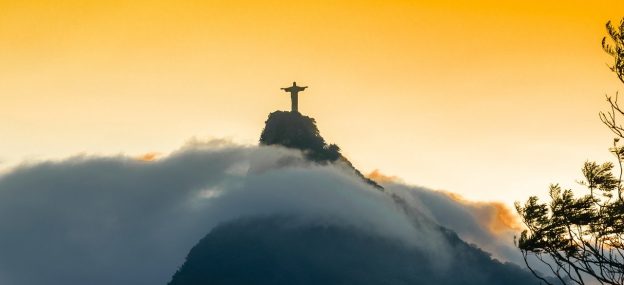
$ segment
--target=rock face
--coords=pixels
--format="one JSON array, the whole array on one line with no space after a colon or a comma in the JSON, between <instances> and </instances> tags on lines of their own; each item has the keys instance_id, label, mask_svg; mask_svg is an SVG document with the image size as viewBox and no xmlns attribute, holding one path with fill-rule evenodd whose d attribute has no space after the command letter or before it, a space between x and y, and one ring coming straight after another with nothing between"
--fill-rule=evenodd
<instances>
[{"instance_id":1,"label":"rock face","mask_svg":"<svg viewBox=\"0 0 624 285\"><path fill-rule=\"evenodd\" d=\"M355 174L371 185L378 189L382 190L384 188L374 181L366 177L358 170L353 166L351 162L340 153L340 148L335 144L327 144L321 135L314 119L296 112L275 111L269 115L264 128L260 137L260 144L267 145L279 145L290 148L299 149L305 154L306 158L317 163L330 163L339 161L353 170Z\"/></svg>"},{"instance_id":2,"label":"rock face","mask_svg":"<svg viewBox=\"0 0 624 285\"><path fill-rule=\"evenodd\" d=\"M444 270L431 261L438 259L428 252L354 228L314 224L293 226L292 217L284 216L274 216L250 218L228 222L213 229L190 251L185 262L173 276L170 285L235 284L449 284L538 284L530 273L513 264L499 262L483 251L462 241L454 232L436 225L399 197L387 192L396 204L414 224L426 224L431 228L438 230L449 247L446 251L453 257L442 265ZM343 157L338 146L326 143L320 134L314 119L294 112L277 111L270 114L260 138L260 143L266 145L278 145L302 150L306 158L317 163L344 163L363 179L381 191L385 190L372 180L366 178Z\"/></svg>"},{"instance_id":3,"label":"rock face","mask_svg":"<svg viewBox=\"0 0 624 285\"><path fill-rule=\"evenodd\" d=\"M264 129L260 137L260 143L266 145L281 145L290 148L294 148L302 150L308 159L318 162L332 162L337 160L341 157L340 150L338 146L334 144L327 144L321 136L314 119L303 115L297 112L276 111L270 114L268 118Z\"/></svg>"}]
</instances>

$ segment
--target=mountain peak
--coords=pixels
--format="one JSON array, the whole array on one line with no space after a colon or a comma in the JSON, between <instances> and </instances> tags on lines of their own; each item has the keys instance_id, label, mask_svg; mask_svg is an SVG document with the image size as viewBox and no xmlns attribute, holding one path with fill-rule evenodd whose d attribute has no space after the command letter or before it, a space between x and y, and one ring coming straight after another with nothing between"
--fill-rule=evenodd
<instances>
[{"instance_id":1,"label":"mountain peak","mask_svg":"<svg viewBox=\"0 0 624 285\"><path fill-rule=\"evenodd\" d=\"M289 148L298 149L302 151L307 159L319 163L326 163L341 162L354 171L356 175L360 177L367 183L381 190L384 188L374 181L366 177L352 165L352 163L341 154L340 149L336 144L327 144L325 140L321 135L314 118L303 115L298 112L276 111L269 114L260 138L260 144L265 145L280 145Z\"/></svg>"},{"instance_id":2,"label":"mountain peak","mask_svg":"<svg viewBox=\"0 0 624 285\"><path fill-rule=\"evenodd\" d=\"M334 144L327 144L321 135L316 125L315 119L301 114L297 112L275 111L269 115L264 129L260 137L260 143L264 145L278 145L303 151L307 158L316 162L332 162L337 160L342 156L339 147Z\"/></svg>"}]
</instances>

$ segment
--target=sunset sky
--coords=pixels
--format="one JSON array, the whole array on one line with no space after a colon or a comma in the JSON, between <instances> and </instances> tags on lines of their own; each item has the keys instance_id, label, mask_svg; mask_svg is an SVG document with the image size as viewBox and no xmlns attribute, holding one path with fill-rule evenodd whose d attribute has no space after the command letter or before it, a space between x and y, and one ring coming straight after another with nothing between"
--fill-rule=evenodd
<instances>
[{"instance_id":1,"label":"sunset sky","mask_svg":"<svg viewBox=\"0 0 624 285\"><path fill-rule=\"evenodd\" d=\"M363 173L379 169L382 173L400 177L408 183L453 192L472 200L499 200L507 203L546 193L548 184L556 182L575 187L584 160L611 160L608 150L613 137L598 119L598 112L608 107L604 97L623 90L615 75L606 67L610 59L599 46L608 20L617 21L624 16L624 1L614 1L319 1L29 1L0 1L0 169L6 170L20 163L63 158L75 155L141 155L147 153L168 154L192 139L226 138L242 144L256 144L269 112L290 109L289 95L280 90L295 81L310 88L300 94L299 111L316 119L324 139L341 147L344 153Z\"/></svg>"}]
</instances>

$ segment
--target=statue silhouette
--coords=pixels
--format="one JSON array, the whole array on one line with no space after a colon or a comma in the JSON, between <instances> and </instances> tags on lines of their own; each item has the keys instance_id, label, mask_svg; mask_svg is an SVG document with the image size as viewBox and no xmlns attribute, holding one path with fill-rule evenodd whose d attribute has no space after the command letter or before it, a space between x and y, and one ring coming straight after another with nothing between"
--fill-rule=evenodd
<instances>
[{"instance_id":1,"label":"statue silhouette","mask_svg":"<svg viewBox=\"0 0 624 285\"><path fill-rule=\"evenodd\" d=\"M308 86L297 86L295 81L294 83L293 81L293 85L289 87L285 88L280 88L283 90L290 93L291 95L291 112L299 113L298 112L298 94L300 91L304 91L307 87Z\"/></svg>"}]
</instances>

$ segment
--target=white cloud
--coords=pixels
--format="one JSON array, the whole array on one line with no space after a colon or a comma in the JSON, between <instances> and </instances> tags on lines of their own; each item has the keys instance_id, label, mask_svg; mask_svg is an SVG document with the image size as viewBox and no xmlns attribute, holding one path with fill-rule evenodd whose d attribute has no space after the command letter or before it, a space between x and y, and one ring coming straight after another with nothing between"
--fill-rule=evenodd
<instances>
[{"instance_id":1,"label":"white cloud","mask_svg":"<svg viewBox=\"0 0 624 285\"><path fill-rule=\"evenodd\" d=\"M140 161L126 157L77 157L58 162L47 162L15 169L0 177L0 278L6 279L3 284L165 284L194 244L217 224L242 217L284 214L296 216L303 223L314 223L346 225L399 241L411 246L436 253L438 262L443 261L444 245L440 233L426 223L415 224L391 198L366 184L346 170L337 166L318 166L305 162L298 152L272 147L241 147L220 141L204 144L195 142L169 156L150 162Z\"/></svg>"},{"instance_id":2,"label":"white cloud","mask_svg":"<svg viewBox=\"0 0 624 285\"><path fill-rule=\"evenodd\" d=\"M371 187L342 165L316 165L306 161L299 152L277 147L239 146L223 140L203 142L195 140L172 154L149 162L129 157L97 157L81 156L54 162L33 163L9 170L0 176L0 284L14 285L47 284L165 284L180 265L193 245L216 225L239 218L275 215L292 215L301 224L323 224L344 225L397 241L430 253L438 268L444 268L445 260L451 256L435 222L453 230L462 238L490 252L502 260L521 263L521 256L511 243L512 231L494 232L484 224L484 219L496 214L489 204L465 203L443 193L395 182L387 182L385 193ZM409 207L405 208L393 200L391 195L402 197Z\"/></svg>"}]
</instances>

